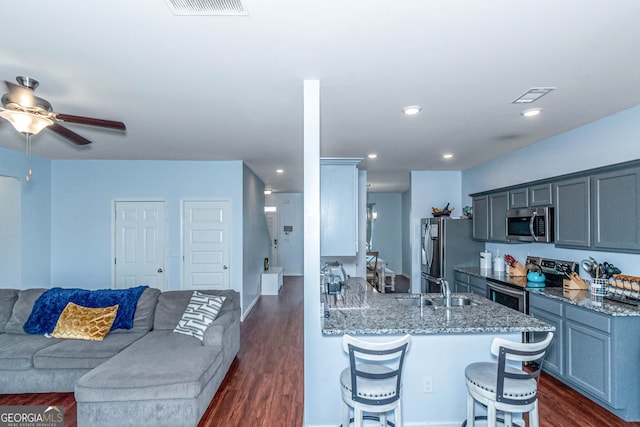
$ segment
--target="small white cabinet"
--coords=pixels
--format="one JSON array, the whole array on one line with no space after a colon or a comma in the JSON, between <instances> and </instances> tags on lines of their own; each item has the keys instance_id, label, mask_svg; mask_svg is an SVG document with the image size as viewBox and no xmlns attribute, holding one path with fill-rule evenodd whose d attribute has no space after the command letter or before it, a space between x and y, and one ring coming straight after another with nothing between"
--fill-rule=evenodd
<instances>
[{"instance_id":1,"label":"small white cabinet","mask_svg":"<svg viewBox=\"0 0 640 427\"><path fill-rule=\"evenodd\" d=\"M321 160L320 175L320 205L321 215L320 228L321 256L355 256L358 248L358 173L357 166L362 159L356 158L325 158Z\"/></svg>"},{"instance_id":2,"label":"small white cabinet","mask_svg":"<svg viewBox=\"0 0 640 427\"><path fill-rule=\"evenodd\" d=\"M261 279L262 295L278 295L280 290L283 285L283 267L270 267L268 271L263 271L261 275Z\"/></svg>"}]
</instances>

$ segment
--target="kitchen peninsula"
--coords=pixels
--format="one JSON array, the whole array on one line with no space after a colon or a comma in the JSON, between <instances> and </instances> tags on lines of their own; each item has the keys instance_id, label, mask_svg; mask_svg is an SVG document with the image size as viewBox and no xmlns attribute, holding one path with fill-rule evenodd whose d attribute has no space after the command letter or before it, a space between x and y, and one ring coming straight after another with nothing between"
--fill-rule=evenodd
<instances>
[{"instance_id":1,"label":"kitchen peninsula","mask_svg":"<svg viewBox=\"0 0 640 427\"><path fill-rule=\"evenodd\" d=\"M453 294L454 298L461 297L470 299L470 305L448 308L433 304L420 307L419 301L420 295L408 294L380 294L364 284L364 279L352 278L347 282L345 295L356 293L365 286L366 291L362 297L362 305L339 308L323 307L322 333L327 339L336 340L331 344L340 355L328 355L326 372L321 373L329 380L336 378L336 401L330 405L334 409L340 406L337 378L341 369L348 365L348 358L340 346L342 334L348 334L371 340L390 340L407 333L412 335L411 347L407 355L403 377L403 418L406 423L460 423L466 418L466 392L464 369L469 363L493 360L490 351L491 340L497 336L519 342L523 332L542 332L555 330L554 326L473 294ZM339 411L333 409L336 425L340 416ZM425 294L431 300L438 298L440 294ZM320 301L326 301L324 294Z\"/></svg>"}]
</instances>

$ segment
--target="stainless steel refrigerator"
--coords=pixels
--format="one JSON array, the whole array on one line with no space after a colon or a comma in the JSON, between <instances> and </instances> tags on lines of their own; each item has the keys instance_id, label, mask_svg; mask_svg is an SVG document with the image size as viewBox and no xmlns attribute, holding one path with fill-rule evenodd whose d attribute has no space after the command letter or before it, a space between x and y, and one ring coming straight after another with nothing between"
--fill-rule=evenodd
<instances>
[{"instance_id":1,"label":"stainless steel refrigerator","mask_svg":"<svg viewBox=\"0 0 640 427\"><path fill-rule=\"evenodd\" d=\"M478 267L480 252L484 250L484 242L472 240L472 219L459 219L444 217L437 218L425 218L421 220L421 259L422 279L421 288L422 292L440 292L440 286L435 282L439 278L443 278L448 281L452 289L454 289L454 268L463 266Z\"/></svg>"}]
</instances>

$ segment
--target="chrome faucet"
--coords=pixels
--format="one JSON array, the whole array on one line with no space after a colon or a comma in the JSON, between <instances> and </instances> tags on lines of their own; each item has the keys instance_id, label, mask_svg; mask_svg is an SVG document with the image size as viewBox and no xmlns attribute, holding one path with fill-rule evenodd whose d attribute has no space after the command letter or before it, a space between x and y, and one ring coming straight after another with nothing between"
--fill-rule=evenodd
<instances>
[{"instance_id":1,"label":"chrome faucet","mask_svg":"<svg viewBox=\"0 0 640 427\"><path fill-rule=\"evenodd\" d=\"M445 303L445 307L450 308L451 306L451 290L448 281L442 278L438 278L436 282L440 284L441 286L441 293L443 297Z\"/></svg>"}]
</instances>

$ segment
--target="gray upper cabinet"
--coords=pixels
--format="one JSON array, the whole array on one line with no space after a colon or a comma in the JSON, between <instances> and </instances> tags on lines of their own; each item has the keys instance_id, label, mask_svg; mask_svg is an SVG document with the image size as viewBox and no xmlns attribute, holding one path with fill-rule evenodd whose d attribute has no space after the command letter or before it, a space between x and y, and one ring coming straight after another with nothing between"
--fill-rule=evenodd
<instances>
[{"instance_id":1,"label":"gray upper cabinet","mask_svg":"<svg viewBox=\"0 0 640 427\"><path fill-rule=\"evenodd\" d=\"M553 183L553 187L555 211L555 244L558 246L581 247L590 247L590 181L588 176L568 179Z\"/></svg>"},{"instance_id":2,"label":"gray upper cabinet","mask_svg":"<svg viewBox=\"0 0 640 427\"><path fill-rule=\"evenodd\" d=\"M529 189L525 187L526 188L515 189L509 191L509 209L522 208L529 207Z\"/></svg>"},{"instance_id":3,"label":"gray upper cabinet","mask_svg":"<svg viewBox=\"0 0 640 427\"><path fill-rule=\"evenodd\" d=\"M593 208L593 247L600 249L640 250L640 167L632 168L596 174L591 177L591 185Z\"/></svg>"},{"instance_id":4,"label":"gray upper cabinet","mask_svg":"<svg viewBox=\"0 0 640 427\"><path fill-rule=\"evenodd\" d=\"M553 200L552 183L546 183L532 186L528 188L529 202L529 206L533 207L540 206L549 206L553 205Z\"/></svg>"},{"instance_id":5,"label":"gray upper cabinet","mask_svg":"<svg viewBox=\"0 0 640 427\"><path fill-rule=\"evenodd\" d=\"M473 209L473 217L472 221L473 227L473 238L477 240L481 240L485 241L489 239L489 197L485 195L474 197L472 201Z\"/></svg>"},{"instance_id":6,"label":"gray upper cabinet","mask_svg":"<svg viewBox=\"0 0 640 427\"><path fill-rule=\"evenodd\" d=\"M508 198L509 192L501 192L503 193L491 194L489 196L489 241L504 242L507 242L506 219L509 199Z\"/></svg>"},{"instance_id":7,"label":"gray upper cabinet","mask_svg":"<svg viewBox=\"0 0 640 427\"><path fill-rule=\"evenodd\" d=\"M358 201L358 174L357 165L361 159L321 159L320 176L320 201L321 219L320 223L321 243L320 251L322 256L355 256L357 251L358 227L357 213Z\"/></svg>"}]
</instances>

